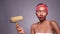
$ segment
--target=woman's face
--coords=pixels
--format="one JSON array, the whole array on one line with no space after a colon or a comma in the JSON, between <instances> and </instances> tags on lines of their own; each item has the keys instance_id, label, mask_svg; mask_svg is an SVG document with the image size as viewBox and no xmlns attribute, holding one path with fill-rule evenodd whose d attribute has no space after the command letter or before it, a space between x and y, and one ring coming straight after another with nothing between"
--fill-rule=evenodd
<instances>
[{"instance_id":1,"label":"woman's face","mask_svg":"<svg viewBox=\"0 0 60 34\"><path fill-rule=\"evenodd\" d=\"M36 14L39 19L40 17L41 21L43 19L47 16L47 12L45 8L44 7L40 7L37 11L36 9Z\"/></svg>"}]
</instances>

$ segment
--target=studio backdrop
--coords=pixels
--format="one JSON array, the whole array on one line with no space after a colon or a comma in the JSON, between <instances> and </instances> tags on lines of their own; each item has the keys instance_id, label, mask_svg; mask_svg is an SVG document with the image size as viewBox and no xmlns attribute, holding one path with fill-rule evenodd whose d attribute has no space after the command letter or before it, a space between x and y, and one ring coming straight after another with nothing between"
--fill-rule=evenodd
<instances>
[{"instance_id":1,"label":"studio backdrop","mask_svg":"<svg viewBox=\"0 0 60 34\"><path fill-rule=\"evenodd\" d=\"M9 21L10 17L15 16L23 16L23 21L20 21L18 22L21 27L22 25L22 27L26 33L26 34L30 34L30 29L32 24L38 22L38 19L35 14L35 9L37 4L41 3L45 3L48 7L48 14L47 19L49 20L53 20L57 21L57 22L60 28L60 0L0 0L0 34L18 34L14 23L12 23Z\"/></svg>"}]
</instances>

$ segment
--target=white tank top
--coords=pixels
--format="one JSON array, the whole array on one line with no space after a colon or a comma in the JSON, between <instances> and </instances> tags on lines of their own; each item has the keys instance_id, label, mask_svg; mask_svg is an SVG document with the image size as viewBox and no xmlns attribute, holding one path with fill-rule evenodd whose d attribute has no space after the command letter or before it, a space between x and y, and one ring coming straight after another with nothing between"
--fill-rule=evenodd
<instances>
[{"instance_id":1,"label":"white tank top","mask_svg":"<svg viewBox=\"0 0 60 34\"><path fill-rule=\"evenodd\" d=\"M34 33L37 34L53 34L51 33Z\"/></svg>"}]
</instances>

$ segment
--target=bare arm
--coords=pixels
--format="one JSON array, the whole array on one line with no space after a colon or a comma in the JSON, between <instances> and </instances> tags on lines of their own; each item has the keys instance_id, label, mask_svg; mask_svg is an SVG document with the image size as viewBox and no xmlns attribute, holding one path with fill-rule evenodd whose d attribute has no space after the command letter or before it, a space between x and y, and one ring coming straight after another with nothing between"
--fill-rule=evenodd
<instances>
[{"instance_id":1,"label":"bare arm","mask_svg":"<svg viewBox=\"0 0 60 34\"><path fill-rule=\"evenodd\" d=\"M51 25L53 29L56 33L56 34L60 34L59 26L58 25L56 21L51 21Z\"/></svg>"},{"instance_id":2,"label":"bare arm","mask_svg":"<svg viewBox=\"0 0 60 34\"><path fill-rule=\"evenodd\" d=\"M24 31L21 26L18 25L18 23L16 23L16 28L18 33L21 34L25 34Z\"/></svg>"},{"instance_id":3,"label":"bare arm","mask_svg":"<svg viewBox=\"0 0 60 34\"><path fill-rule=\"evenodd\" d=\"M31 30L31 34L35 34L34 29L35 29L35 25L33 24L32 23Z\"/></svg>"}]
</instances>

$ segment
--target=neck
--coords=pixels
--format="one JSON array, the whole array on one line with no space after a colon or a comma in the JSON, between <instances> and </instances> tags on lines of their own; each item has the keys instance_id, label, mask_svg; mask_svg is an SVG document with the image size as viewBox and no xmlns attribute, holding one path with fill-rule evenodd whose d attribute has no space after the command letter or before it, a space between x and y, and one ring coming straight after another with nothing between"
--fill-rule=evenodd
<instances>
[{"instance_id":1,"label":"neck","mask_svg":"<svg viewBox=\"0 0 60 34\"><path fill-rule=\"evenodd\" d=\"M40 23L44 23L42 22L46 21L46 18L45 18L42 20L39 19Z\"/></svg>"}]
</instances>

